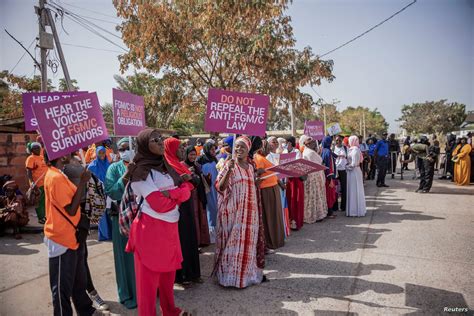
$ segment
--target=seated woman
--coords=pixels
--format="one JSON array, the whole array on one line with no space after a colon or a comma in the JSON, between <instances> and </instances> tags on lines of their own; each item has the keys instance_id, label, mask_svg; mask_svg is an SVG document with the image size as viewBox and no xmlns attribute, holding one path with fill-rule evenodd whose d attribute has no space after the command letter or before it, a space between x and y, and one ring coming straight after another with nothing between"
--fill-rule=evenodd
<instances>
[{"instance_id":1,"label":"seated woman","mask_svg":"<svg viewBox=\"0 0 474 316\"><path fill-rule=\"evenodd\" d=\"M5 193L5 196L0 197L0 234L3 235L4 229L8 227L12 227L15 240L16 239L21 239L22 238L19 232L19 228L28 224L29 218L22 196L15 193L18 191L18 186L15 181L7 181L2 188Z\"/></svg>"}]
</instances>

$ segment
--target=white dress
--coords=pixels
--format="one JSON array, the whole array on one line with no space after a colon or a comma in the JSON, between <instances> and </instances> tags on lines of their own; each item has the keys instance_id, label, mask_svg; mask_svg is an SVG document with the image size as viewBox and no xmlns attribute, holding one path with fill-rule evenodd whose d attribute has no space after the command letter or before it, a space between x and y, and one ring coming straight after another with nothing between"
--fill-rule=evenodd
<instances>
[{"instance_id":1,"label":"white dress","mask_svg":"<svg viewBox=\"0 0 474 316\"><path fill-rule=\"evenodd\" d=\"M348 152L348 161L346 166L347 174L347 195L346 216L354 216L358 217L366 215L366 208L365 193L363 183L363 177L362 172L360 167L361 159L361 150L357 147L351 147Z\"/></svg>"}]
</instances>

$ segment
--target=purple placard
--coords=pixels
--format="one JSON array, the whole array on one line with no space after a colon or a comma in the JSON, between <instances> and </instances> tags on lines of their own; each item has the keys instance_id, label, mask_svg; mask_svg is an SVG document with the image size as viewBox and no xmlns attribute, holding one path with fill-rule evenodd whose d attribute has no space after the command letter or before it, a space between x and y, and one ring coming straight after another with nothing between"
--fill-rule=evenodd
<instances>
[{"instance_id":1,"label":"purple placard","mask_svg":"<svg viewBox=\"0 0 474 316\"><path fill-rule=\"evenodd\" d=\"M299 177L307 175L311 173L327 169L325 166L303 159L297 159L299 160L292 161L269 168L267 170L281 173L287 175L291 177Z\"/></svg>"},{"instance_id":2,"label":"purple placard","mask_svg":"<svg viewBox=\"0 0 474 316\"><path fill-rule=\"evenodd\" d=\"M310 136L311 137L319 141L323 139L325 135L324 126L324 122L322 121L318 121L314 120L316 121L305 121L304 131L304 135Z\"/></svg>"},{"instance_id":3,"label":"purple placard","mask_svg":"<svg viewBox=\"0 0 474 316\"><path fill-rule=\"evenodd\" d=\"M60 100L58 99L63 98L67 98L78 95L88 93L87 91L72 91L68 92L35 92L23 93L22 96L23 109L25 122L25 131L36 131L38 128L37 121L34 114L32 107L40 104L44 104L48 102Z\"/></svg>"},{"instance_id":4,"label":"purple placard","mask_svg":"<svg viewBox=\"0 0 474 316\"><path fill-rule=\"evenodd\" d=\"M131 93L116 89L113 89L113 102L114 124L114 130L115 136L136 136L146 127L144 99L142 96L135 95Z\"/></svg>"},{"instance_id":5,"label":"purple placard","mask_svg":"<svg viewBox=\"0 0 474 316\"><path fill-rule=\"evenodd\" d=\"M289 162L297 160L296 159L297 153L295 152L291 152L293 153L284 153L280 154L279 160L279 164L285 164ZM280 179L282 179L288 177L287 175L280 173L278 175L279 180Z\"/></svg>"},{"instance_id":6,"label":"purple placard","mask_svg":"<svg viewBox=\"0 0 474 316\"><path fill-rule=\"evenodd\" d=\"M292 161L296 160L297 152L294 152L290 153L284 153L280 154L279 162L279 166L281 164L285 164Z\"/></svg>"},{"instance_id":7,"label":"purple placard","mask_svg":"<svg viewBox=\"0 0 474 316\"><path fill-rule=\"evenodd\" d=\"M66 99L60 99L56 101L49 102L40 107L33 107L34 114L38 121L38 126L50 160L63 156L94 143L104 140L108 138L108 133L96 93L79 94L80 95Z\"/></svg>"},{"instance_id":8,"label":"purple placard","mask_svg":"<svg viewBox=\"0 0 474 316\"><path fill-rule=\"evenodd\" d=\"M209 89L208 96L206 116L204 130L211 132L218 132L250 135L255 136L264 136L266 131L266 126L268 110L270 100L269 96L256 94L230 91L215 89Z\"/></svg>"}]
</instances>

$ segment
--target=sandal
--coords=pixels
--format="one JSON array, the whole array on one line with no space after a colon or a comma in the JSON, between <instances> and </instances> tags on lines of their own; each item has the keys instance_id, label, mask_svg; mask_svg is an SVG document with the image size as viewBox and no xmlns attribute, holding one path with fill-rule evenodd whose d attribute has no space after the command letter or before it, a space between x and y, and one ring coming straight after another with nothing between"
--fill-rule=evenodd
<instances>
[{"instance_id":1,"label":"sandal","mask_svg":"<svg viewBox=\"0 0 474 316\"><path fill-rule=\"evenodd\" d=\"M192 316L192 315L191 313L184 310L181 310L180 314L178 315L181 316Z\"/></svg>"}]
</instances>

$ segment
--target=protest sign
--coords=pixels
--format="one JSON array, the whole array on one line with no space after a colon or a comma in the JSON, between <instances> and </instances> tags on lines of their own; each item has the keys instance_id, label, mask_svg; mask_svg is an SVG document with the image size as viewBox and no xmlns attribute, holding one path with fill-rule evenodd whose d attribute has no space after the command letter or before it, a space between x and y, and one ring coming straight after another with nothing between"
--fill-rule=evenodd
<instances>
[{"instance_id":1,"label":"protest sign","mask_svg":"<svg viewBox=\"0 0 474 316\"><path fill-rule=\"evenodd\" d=\"M323 139L325 135L324 128L324 122L314 120L316 121L305 121L304 131L304 135L310 136L314 139L318 140L322 140Z\"/></svg>"},{"instance_id":2,"label":"protest sign","mask_svg":"<svg viewBox=\"0 0 474 316\"><path fill-rule=\"evenodd\" d=\"M328 128L327 130L330 136L332 136L340 134L342 131L342 129L341 129L339 124L337 123L329 127Z\"/></svg>"},{"instance_id":3,"label":"protest sign","mask_svg":"<svg viewBox=\"0 0 474 316\"><path fill-rule=\"evenodd\" d=\"M241 134L256 136L264 136L266 131L267 114L270 100L268 96L256 94L213 89L209 89L208 96L205 124L205 130L211 132L219 132Z\"/></svg>"},{"instance_id":4,"label":"protest sign","mask_svg":"<svg viewBox=\"0 0 474 316\"><path fill-rule=\"evenodd\" d=\"M272 171L287 175L291 177L298 177L305 176L311 173L327 169L325 166L303 159L297 159L299 160L292 161L282 164L277 165L267 169L268 171Z\"/></svg>"},{"instance_id":5,"label":"protest sign","mask_svg":"<svg viewBox=\"0 0 474 316\"><path fill-rule=\"evenodd\" d=\"M146 128L144 99L142 96L135 95L131 93L116 89L113 89L113 105L114 127L114 132L115 136L137 136L139 132Z\"/></svg>"},{"instance_id":6,"label":"protest sign","mask_svg":"<svg viewBox=\"0 0 474 316\"><path fill-rule=\"evenodd\" d=\"M101 108L96 93L87 93L66 99L62 98L58 100L46 103L42 106L33 107L34 114L38 121L38 125L49 159L52 160L63 156L94 143L107 139L108 135L105 123L102 115Z\"/></svg>"},{"instance_id":7,"label":"protest sign","mask_svg":"<svg viewBox=\"0 0 474 316\"><path fill-rule=\"evenodd\" d=\"M297 153L295 152L291 152L293 153L284 153L280 154L279 160L279 164L285 164L292 161L296 160L296 157ZM279 173L278 176L279 179L282 179L288 177L287 175Z\"/></svg>"},{"instance_id":8,"label":"protest sign","mask_svg":"<svg viewBox=\"0 0 474 316\"><path fill-rule=\"evenodd\" d=\"M280 164L285 164L289 162L294 161L296 158L297 153L295 152L291 152L293 153L284 153L280 154L279 163Z\"/></svg>"},{"instance_id":9,"label":"protest sign","mask_svg":"<svg viewBox=\"0 0 474 316\"><path fill-rule=\"evenodd\" d=\"M22 97L23 109L25 124L25 131L35 131L39 128L32 108L34 106L38 106L38 104L45 104L45 103L58 100L62 98L67 98L78 95L88 93L87 91L72 91L68 92L36 92L22 93Z\"/></svg>"}]
</instances>

